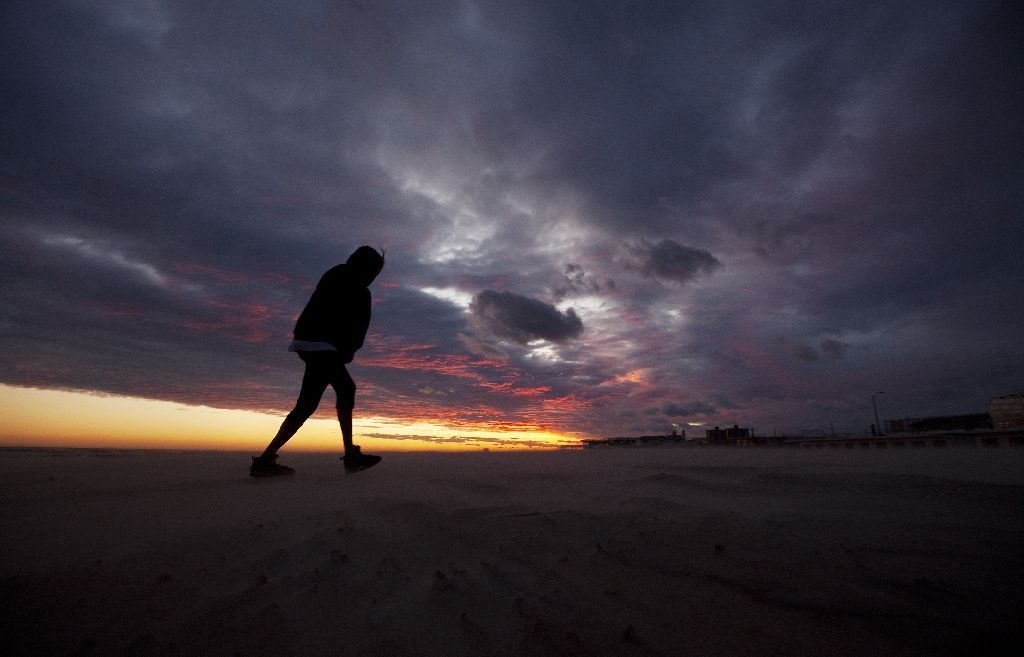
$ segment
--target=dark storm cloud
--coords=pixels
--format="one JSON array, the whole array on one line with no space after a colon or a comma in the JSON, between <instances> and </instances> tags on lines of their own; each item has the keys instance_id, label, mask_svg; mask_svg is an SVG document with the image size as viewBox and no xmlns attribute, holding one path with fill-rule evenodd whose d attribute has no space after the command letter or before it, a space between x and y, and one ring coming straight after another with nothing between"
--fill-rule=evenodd
<instances>
[{"instance_id":1,"label":"dark storm cloud","mask_svg":"<svg viewBox=\"0 0 1024 657\"><path fill-rule=\"evenodd\" d=\"M553 306L537 299L509 292L499 292L485 289L474 297L470 306L473 316L479 323L481 327L497 336L524 345L533 340L539 339L560 343L579 337L583 331L582 321L572 308L563 313Z\"/></svg>"},{"instance_id":2,"label":"dark storm cloud","mask_svg":"<svg viewBox=\"0 0 1024 657\"><path fill-rule=\"evenodd\" d=\"M662 412L666 415L672 417L688 417L696 415L715 415L716 409L714 406L706 402L695 400L681 403L667 402L662 406Z\"/></svg>"},{"instance_id":3,"label":"dark storm cloud","mask_svg":"<svg viewBox=\"0 0 1024 657\"><path fill-rule=\"evenodd\" d=\"M786 417L835 418L858 429L865 397L881 387L910 414L978 408L990 396L1024 386L1021 346L1021 163L1024 159L1024 52L1019 48L1020 3L604 2L258 3L5 2L0 27L0 104L0 277L0 382L77 388L231 407L287 408L298 361L284 350L293 321L320 274L363 243L388 247L388 265L375 286L374 322L360 375L361 401L382 412L430 396L449 417L567 418L566 427L627 433L635 408L653 408L652 423L682 399L733 400L739 421L784 423ZM498 337L518 343L546 338L558 348L537 353L496 345ZM538 298L579 299L574 313L563 313Z\"/></svg>"},{"instance_id":4,"label":"dark storm cloud","mask_svg":"<svg viewBox=\"0 0 1024 657\"><path fill-rule=\"evenodd\" d=\"M756 179L765 166L773 176L798 172L818 157L841 129L841 109L855 91L900 55L923 16L914 7L878 3L843 7L801 2L781 3L733 3L726 7L702 3L652 3L628 8L612 3L560 3L556 6L488 9L525 46L527 70L519 78L518 101L501 123L522 127L513 133L485 130L483 136L496 152L507 153L544 139L550 161L540 185L586 190L586 210L601 221L622 229L696 231L696 222L687 216L703 199L738 181Z\"/></svg>"},{"instance_id":5,"label":"dark storm cloud","mask_svg":"<svg viewBox=\"0 0 1024 657\"><path fill-rule=\"evenodd\" d=\"M628 247L629 255L627 265L647 276L683 283L690 281L702 274L710 273L722 266L721 262L707 251L683 245L669 239L663 239L657 242L642 241Z\"/></svg>"},{"instance_id":6,"label":"dark storm cloud","mask_svg":"<svg viewBox=\"0 0 1024 657\"><path fill-rule=\"evenodd\" d=\"M364 106L367 96L353 93L344 80L365 74L369 61L357 34L345 41L353 56L347 59L331 58L320 41L301 38L304 25L316 18L299 9L284 22L255 8L239 16L212 8L164 6L171 26L158 46L141 42L117 23L128 10L113 3L88 10L16 7L12 12L18 29L7 35L7 60L21 73L5 88L7 160L20 213L52 225L83 222L144 241L152 251L251 268L251 258L279 269L292 266L288 261L302 250L325 256L332 249L350 247L344 235L354 226L368 242L379 236L361 225L382 215L399 224L410 213L387 187L387 176L358 154L377 137L378 127Z\"/></svg>"}]
</instances>

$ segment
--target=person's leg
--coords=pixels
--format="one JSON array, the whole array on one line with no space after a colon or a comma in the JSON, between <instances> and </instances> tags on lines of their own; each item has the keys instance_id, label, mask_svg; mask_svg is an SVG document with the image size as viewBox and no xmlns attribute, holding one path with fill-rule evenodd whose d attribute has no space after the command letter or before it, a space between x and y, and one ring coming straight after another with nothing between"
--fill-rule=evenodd
<instances>
[{"instance_id":1,"label":"person's leg","mask_svg":"<svg viewBox=\"0 0 1024 657\"><path fill-rule=\"evenodd\" d=\"M367 469L379 463L383 457L362 453L360 448L353 443L352 428L352 417L354 405L356 386L340 358L330 383L335 389L337 400L337 412L343 438L345 454L342 458L344 462L346 473L352 473Z\"/></svg>"},{"instance_id":2,"label":"person's leg","mask_svg":"<svg viewBox=\"0 0 1024 657\"><path fill-rule=\"evenodd\" d=\"M336 393L336 402L337 414L342 434L344 449L347 454L353 452L352 414L353 414L356 386L340 357L333 372L330 382Z\"/></svg>"},{"instance_id":3,"label":"person's leg","mask_svg":"<svg viewBox=\"0 0 1024 657\"><path fill-rule=\"evenodd\" d=\"M319 352L299 353L305 364L305 369L299 395L295 406L282 423L277 433L268 445L261 457L266 458L272 457L298 430L315 411L326 388L332 377L332 369L330 359L325 357ZM333 352L323 352L328 355Z\"/></svg>"}]
</instances>

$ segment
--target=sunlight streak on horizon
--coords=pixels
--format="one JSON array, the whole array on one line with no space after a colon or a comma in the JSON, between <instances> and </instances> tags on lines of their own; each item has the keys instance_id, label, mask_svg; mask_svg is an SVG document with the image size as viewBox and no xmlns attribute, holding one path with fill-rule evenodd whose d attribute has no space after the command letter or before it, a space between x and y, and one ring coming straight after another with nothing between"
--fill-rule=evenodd
<instances>
[{"instance_id":1,"label":"sunlight streak on horizon","mask_svg":"<svg viewBox=\"0 0 1024 657\"><path fill-rule=\"evenodd\" d=\"M197 449L261 451L276 431L284 416L252 411L223 409L171 402L74 391L37 389L0 385L0 402L3 408L3 423L0 429L0 446ZM551 432L529 424L514 427L476 423L454 426L441 421L419 420L410 422L382 416L354 418L355 440L368 450L401 451L552 448L577 441L577 437ZM341 450L341 437L336 421L328 418L311 418L286 447L284 451L304 451Z\"/></svg>"}]
</instances>

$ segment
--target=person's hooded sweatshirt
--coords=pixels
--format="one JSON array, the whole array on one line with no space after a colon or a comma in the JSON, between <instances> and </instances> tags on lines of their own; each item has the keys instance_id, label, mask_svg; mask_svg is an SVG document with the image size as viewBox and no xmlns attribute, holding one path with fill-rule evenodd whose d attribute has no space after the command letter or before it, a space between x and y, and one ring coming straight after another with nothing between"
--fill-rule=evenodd
<instances>
[{"instance_id":1,"label":"person's hooded sweatshirt","mask_svg":"<svg viewBox=\"0 0 1024 657\"><path fill-rule=\"evenodd\" d=\"M307 304L297 320L294 330L295 341L328 343L334 347L346 363L351 361L356 351L362 347L371 317L371 296L368 286L380 269L381 257L370 247L362 247L349 258L347 263L333 267L322 276Z\"/></svg>"}]
</instances>

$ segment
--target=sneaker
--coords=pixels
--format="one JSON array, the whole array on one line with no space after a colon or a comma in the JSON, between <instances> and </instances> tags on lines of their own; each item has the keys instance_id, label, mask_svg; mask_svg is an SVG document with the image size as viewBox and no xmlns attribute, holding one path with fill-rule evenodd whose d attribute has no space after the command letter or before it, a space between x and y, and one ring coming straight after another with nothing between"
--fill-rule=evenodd
<instances>
[{"instance_id":1,"label":"sneaker","mask_svg":"<svg viewBox=\"0 0 1024 657\"><path fill-rule=\"evenodd\" d=\"M345 471L349 474L370 468L381 461L382 457L374 455L362 453L360 446L355 446L340 458L344 463Z\"/></svg>"},{"instance_id":2,"label":"sneaker","mask_svg":"<svg viewBox=\"0 0 1024 657\"><path fill-rule=\"evenodd\" d=\"M250 470L250 476L255 477L265 477L281 475L286 475L294 473L293 468L276 463L277 454L269 457L261 456L252 458L252 464Z\"/></svg>"}]
</instances>

